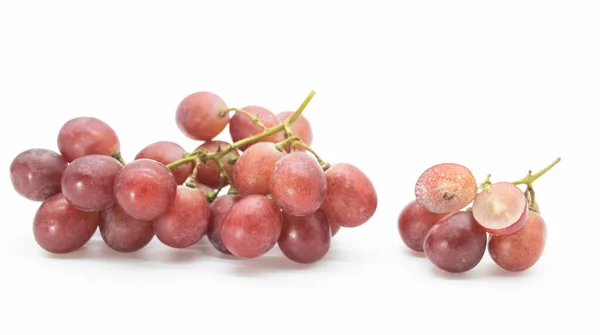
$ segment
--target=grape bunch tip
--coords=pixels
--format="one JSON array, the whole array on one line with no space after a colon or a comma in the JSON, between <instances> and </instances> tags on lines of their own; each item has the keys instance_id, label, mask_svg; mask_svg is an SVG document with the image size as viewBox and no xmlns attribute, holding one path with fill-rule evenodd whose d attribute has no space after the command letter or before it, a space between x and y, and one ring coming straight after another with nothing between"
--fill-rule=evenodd
<instances>
[{"instance_id":1,"label":"grape bunch tip","mask_svg":"<svg viewBox=\"0 0 600 335\"><path fill-rule=\"evenodd\" d=\"M80 117L67 121L58 133L58 152L48 149L29 149L16 156L10 165L10 178L16 192L29 200L42 202L33 219L34 240L46 251L59 254L73 252L83 247L98 229L107 247L119 252L136 252L149 244L155 236L163 244L172 248L187 248L197 243L205 236L218 252L246 259L260 257L278 245L285 257L297 263L310 264L323 259L329 250L332 238L342 227L351 228L363 225L373 216L377 208L377 194L371 181L358 167L347 163L331 164L323 160L312 147L313 133L309 121L302 113L314 95L312 91L296 111L282 111L276 114L263 107L250 105L243 108L228 107L220 97L211 92L195 92L183 98L175 109L176 126L188 137L201 142L189 153L179 144L169 141L159 141L142 148L131 162L125 162L120 150L120 138L108 124L94 117ZM229 126L230 143L213 139Z\"/></svg>"}]
</instances>

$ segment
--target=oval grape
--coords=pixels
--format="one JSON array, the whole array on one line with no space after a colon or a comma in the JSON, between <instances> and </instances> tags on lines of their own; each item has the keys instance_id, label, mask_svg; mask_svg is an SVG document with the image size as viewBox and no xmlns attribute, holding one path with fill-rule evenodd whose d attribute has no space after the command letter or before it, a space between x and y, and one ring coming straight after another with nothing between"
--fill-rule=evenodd
<instances>
[{"instance_id":1,"label":"oval grape","mask_svg":"<svg viewBox=\"0 0 600 335\"><path fill-rule=\"evenodd\" d=\"M465 207L472 202L477 194L478 188L475 178L470 170L462 165L451 163L444 163L429 168L420 176L416 184L415 189L416 199L420 206L433 213L442 214L457 211Z\"/></svg>"},{"instance_id":2,"label":"oval grape","mask_svg":"<svg viewBox=\"0 0 600 335\"><path fill-rule=\"evenodd\" d=\"M119 252L134 252L141 249L151 242L154 236L154 229L151 221L145 221L136 219L127 214L120 206L116 205L101 212L100 213L100 228L101 236L106 245L112 249Z\"/></svg>"},{"instance_id":3,"label":"oval grape","mask_svg":"<svg viewBox=\"0 0 600 335\"><path fill-rule=\"evenodd\" d=\"M59 132L57 143L59 149L64 159L70 162L80 157L94 154L111 156L118 152L120 148L120 142L114 130L106 123L96 118L90 117L79 117L70 120L63 125Z\"/></svg>"},{"instance_id":4,"label":"oval grape","mask_svg":"<svg viewBox=\"0 0 600 335\"><path fill-rule=\"evenodd\" d=\"M34 201L43 201L56 194L61 192L61 181L62 175L67 166L67 163L62 156L55 152L50 150L37 148L26 150L15 157L10 166L10 176L12 184L16 192L27 199Z\"/></svg>"},{"instance_id":5,"label":"oval grape","mask_svg":"<svg viewBox=\"0 0 600 335\"><path fill-rule=\"evenodd\" d=\"M99 214L96 212L84 212L72 206L60 192L42 203L35 215L33 227L35 240L42 248L51 253L62 254L72 252L84 246L91 238L97 229L99 222Z\"/></svg>"},{"instance_id":6,"label":"oval grape","mask_svg":"<svg viewBox=\"0 0 600 335\"><path fill-rule=\"evenodd\" d=\"M435 214L428 211L421 207L415 199L403 208L398 219L398 227L400 235L403 241L409 248L419 252L423 251L423 244L426 236L432 226L445 216L445 214Z\"/></svg>"},{"instance_id":7,"label":"oval grape","mask_svg":"<svg viewBox=\"0 0 600 335\"><path fill-rule=\"evenodd\" d=\"M331 241L331 233L329 224L324 214L319 210L311 214L301 217L292 216L287 214L283 214L283 221L282 230L278 242L279 247L287 258L295 262L305 264L315 263L324 257L329 250Z\"/></svg>"},{"instance_id":8,"label":"oval grape","mask_svg":"<svg viewBox=\"0 0 600 335\"><path fill-rule=\"evenodd\" d=\"M267 195L270 191L270 181L273 170L276 164L285 154L275 148L275 145L271 143L257 143L246 150L235 164L233 172L233 185L241 196L253 194L258 194Z\"/></svg>"},{"instance_id":9,"label":"oval grape","mask_svg":"<svg viewBox=\"0 0 600 335\"><path fill-rule=\"evenodd\" d=\"M160 141L151 144L145 147L135 156L135 160L141 159L143 158L155 160L165 165L167 165L181 159L185 153L185 149L176 143L168 141ZM183 184L192 173L193 164L184 164L173 169L172 170L178 185Z\"/></svg>"},{"instance_id":10,"label":"oval grape","mask_svg":"<svg viewBox=\"0 0 600 335\"><path fill-rule=\"evenodd\" d=\"M483 229L489 233L495 235L509 235L514 233L521 229L527 220L528 212L528 202L526 196L518 187L511 183L503 182L491 184L491 186L483 190L476 196L472 207L472 211L476 221L480 224Z\"/></svg>"},{"instance_id":11,"label":"oval grape","mask_svg":"<svg viewBox=\"0 0 600 335\"><path fill-rule=\"evenodd\" d=\"M222 114L219 113L227 109L224 101L218 96L210 92L196 92L185 97L178 106L176 112L176 122L179 129L187 136L193 139L200 140L209 140L213 138L223 131L229 122L230 118L228 113Z\"/></svg>"}]
</instances>

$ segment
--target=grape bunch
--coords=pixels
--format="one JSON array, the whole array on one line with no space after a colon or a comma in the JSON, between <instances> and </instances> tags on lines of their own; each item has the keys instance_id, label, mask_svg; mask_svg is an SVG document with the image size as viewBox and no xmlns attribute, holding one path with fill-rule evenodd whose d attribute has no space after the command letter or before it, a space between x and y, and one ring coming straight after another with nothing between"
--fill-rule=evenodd
<instances>
[{"instance_id":1,"label":"grape bunch","mask_svg":"<svg viewBox=\"0 0 600 335\"><path fill-rule=\"evenodd\" d=\"M176 125L187 137L203 142L194 150L187 153L181 145L167 141L156 142L142 149L131 162L125 163L121 155L119 138L111 127L95 117L79 117L66 122L58 134L58 153L47 149L30 149L19 154L10 165L11 180L16 192L28 199L42 202L34 218L33 228L35 240L45 250L52 253L70 253L84 246L98 229L107 246L119 252L134 252L146 246L155 237L170 248L185 248L194 245L206 235L213 246L221 252L246 259L258 257L268 252L277 244L286 257L298 263L313 263L323 258L330 248L331 239L341 227L353 228L366 223L375 213L378 201L376 192L370 179L357 167L348 163L328 164L311 149L313 135L309 121L301 114L315 93L310 94L296 111L276 114L262 107L229 108L219 96L209 92L196 92L185 97L176 108ZM215 140L228 127L232 143Z\"/></svg>"},{"instance_id":2,"label":"grape bunch","mask_svg":"<svg viewBox=\"0 0 600 335\"><path fill-rule=\"evenodd\" d=\"M479 187L472 172L463 165L452 163L439 164L428 168L417 180L415 188L415 199L403 208L398 218L398 228L402 241L412 250L425 253L426 257L437 267L450 273L463 273L475 268L481 261L487 249L493 261L503 269L514 272L524 271L533 266L541 257L544 250L547 232L545 222L540 215L540 210L535 198L533 183L561 160L557 159L554 163L536 174L529 173L525 178L514 182L490 182L491 175ZM526 186L524 191L518 185Z\"/></svg>"}]
</instances>

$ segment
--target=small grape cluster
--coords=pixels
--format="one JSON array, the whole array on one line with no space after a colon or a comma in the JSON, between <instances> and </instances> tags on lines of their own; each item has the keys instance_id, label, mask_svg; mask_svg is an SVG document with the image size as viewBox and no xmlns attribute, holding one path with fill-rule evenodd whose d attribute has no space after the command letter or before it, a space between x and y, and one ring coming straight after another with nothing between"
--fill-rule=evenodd
<instances>
[{"instance_id":1,"label":"small grape cluster","mask_svg":"<svg viewBox=\"0 0 600 335\"><path fill-rule=\"evenodd\" d=\"M463 273L475 268L481 261L487 249L493 261L503 269L514 272L524 271L533 266L541 257L545 247L546 235L546 225L540 214L532 183L544 174L559 162L560 158L549 166L536 174L529 173L525 178L514 182L490 182L491 175L479 187L472 172L465 166L453 163L446 163L432 166L421 175L416 183L415 190L416 199L404 207L398 218L398 229L403 242L412 250L425 253L426 257L437 267L450 273ZM518 185L526 185L525 192Z\"/></svg>"},{"instance_id":2,"label":"small grape cluster","mask_svg":"<svg viewBox=\"0 0 600 335\"><path fill-rule=\"evenodd\" d=\"M185 248L194 245L206 235L214 247L221 252L243 258L254 258L265 254L277 244L288 259L300 263L313 263L323 258L330 248L331 239L341 227L357 227L367 222L375 213L377 206L377 194L370 179L354 165L343 163L331 165L322 160L311 147L313 135L310 123L301 114L313 96L312 91L296 111L276 114L262 107L229 108L219 96L209 92L196 92L185 97L176 108L176 124L187 137L204 142L191 152L186 152L181 145L167 141L156 142L142 149L131 163L125 163L121 155L119 138L111 127L95 117L79 117L66 122L57 135L59 153L46 149L30 149L19 154L10 165L11 180L16 192L31 200L43 202L35 215L33 227L35 241L50 253L70 253L84 246L98 229L107 246L119 252L134 252L146 246L155 236L165 245L175 248ZM229 126L232 143L213 139Z\"/></svg>"}]
</instances>

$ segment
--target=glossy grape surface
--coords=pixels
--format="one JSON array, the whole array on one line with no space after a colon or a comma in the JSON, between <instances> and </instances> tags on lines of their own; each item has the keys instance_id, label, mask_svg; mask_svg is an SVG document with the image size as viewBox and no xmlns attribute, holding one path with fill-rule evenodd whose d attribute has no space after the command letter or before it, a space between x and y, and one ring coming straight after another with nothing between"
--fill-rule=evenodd
<instances>
[{"instance_id":1,"label":"glossy grape surface","mask_svg":"<svg viewBox=\"0 0 600 335\"><path fill-rule=\"evenodd\" d=\"M16 192L28 199L34 201L43 201L60 192L61 192L61 178L63 173L67 166L67 163L62 156L53 151L45 149L30 149L21 153L15 157L10 166L10 176L12 184Z\"/></svg>"},{"instance_id":2,"label":"glossy grape surface","mask_svg":"<svg viewBox=\"0 0 600 335\"><path fill-rule=\"evenodd\" d=\"M220 112L227 109L227 107L222 99L218 96L210 92L196 92L185 97L178 106L176 112L176 123L180 130L187 136L193 139L206 141L212 139L223 131L229 122L230 118L228 113L222 116L219 115Z\"/></svg>"},{"instance_id":3,"label":"glossy grape surface","mask_svg":"<svg viewBox=\"0 0 600 335\"><path fill-rule=\"evenodd\" d=\"M136 219L127 214L120 206L116 205L105 210L100 213L100 230L102 238L107 245L112 249L121 252L133 252L141 249L149 243L154 236L154 231L152 221L145 221Z\"/></svg>"},{"instance_id":4,"label":"glossy grape surface","mask_svg":"<svg viewBox=\"0 0 600 335\"><path fill-rule=\"evenodd\" d=\"M181 159L186 151L177 143L166 141L160 141L151 144L142 149L136 156L135 160L145 158L155 160L165 165L167 165ZM183 184L191 174L193 166L193 164L185 164L171 170L173 171L176 181L179 185Z\"/></svg>"},{"instance_id":5,"label":"glossy grape surface","mask_svg":"<svg viewBox=\"0 0 600 335\"><path fill-rule=\"evenodd\" d=\"M90 117L79 117L70 120L63 125L59 132L57 143L59 150L66 161L70 162L80 157L94 154L111 156L120 150L120 142L114 130L106 123L96 118Z\"/></svg>"},{"instance_id":6,"label":"glossy grape surface","mask_svg":"<svg viewBox=\"0 0 600 335\"><path fill-rule=\"evenodd\" d=\"M297 217L283 214L283 224L281 234L278 241L278 245L286 257L295 262L306 264L314 263L323 258L329 250L331 241L331 236L330 227L324 214L320 210L303 217Z\"/></svg>"}]
</instances>

